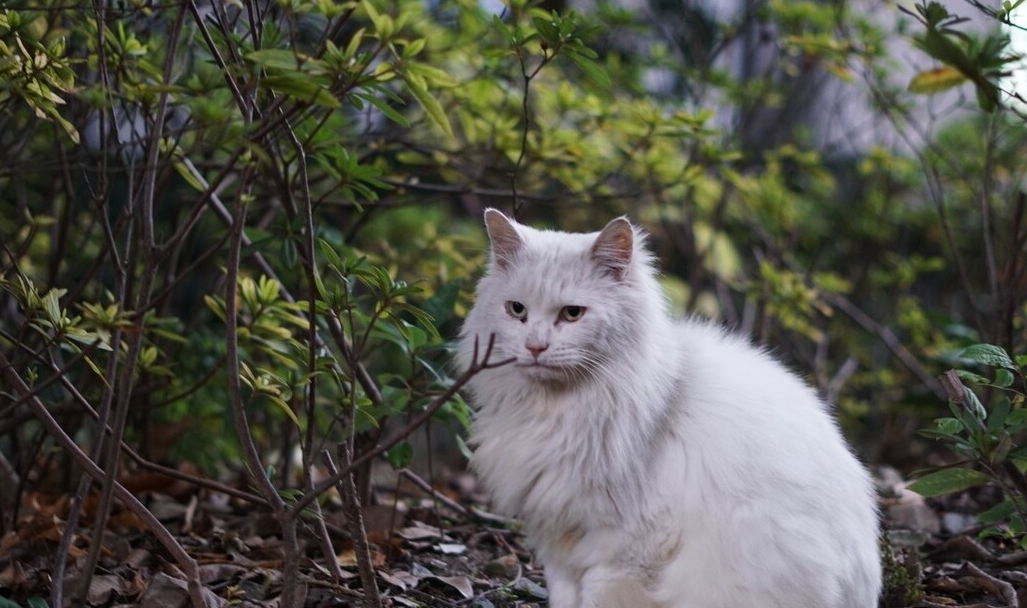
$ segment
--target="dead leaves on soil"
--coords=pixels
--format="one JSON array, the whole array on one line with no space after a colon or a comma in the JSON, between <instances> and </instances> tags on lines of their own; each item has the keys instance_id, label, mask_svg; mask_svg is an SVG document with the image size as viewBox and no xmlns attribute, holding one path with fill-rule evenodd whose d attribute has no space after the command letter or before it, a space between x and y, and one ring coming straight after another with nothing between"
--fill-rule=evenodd
<instances>
[{"instance_id":1,"label":"dead leaves on soil","mask_svg":"<svg viewBox=\"0 0 1027 608\"><path fill-rule=\"evenodd\" d=\"M477 523L460 522L458 514L438 505L430 498L406 495L394 506L370 506L365 518L374 548L372 559L384 596L395 606L446 606L459 604L472 607L538 606L545 598L545 589L525 575L541 580L541 574L524 566L531 556L520 548L516 534L505 529L485 529ZM199 564L201 581L209 606L276 607L281 585L282 552L277 528L271 517L255 506L216 493L175 487L174 496L160 491L174 487L166 480L144 478L123 480ZM83 506L81 524L72 536L64 578L64 597L70 605L98 608L133 606L141 608L171 608L191 605L183 574L135 516L126 510L116 509L103 536L100 565L83 596L77 596L82 579L81 564L88 553L96 496L90 495ZM0 537L0 608L49 607L50 587L55 575L54 562L71 507L68 496L24 493L16 528ZM299 526L307 549L301 569L307 608L359 605L360 592L354 552L337 509L328 504L325 515L343 580L334 580L306 523Z\"/></svg>"},{"instance_id":2,"label":"dead leaves on soil","mask_svg":"<svg viewBox=\"0 0 1027 608\"><path fill-rule=\"evenodd\" d=\"M364 513L373 547L372 560L384 596L394 606L470 606L474 608L538 607L546 604L547 593L518 534L481 519L468 521L468 510L456 511L465 494L451 496L452 508L414 489L404 494L393 506L375 505ZM975 527L958 532L951 525L973 525L972 517L963 514L981 511L981 505L966 502L992 500L994 496L962 496L950 502L916 500L893 478L894 486L883 488L882 511L886 514L894 572L905 572L910 595L892 593L881 606L928 608L1027 608L1027 553L998 539L977 540ZM276 608L281 585L282 550L275 523L268 514L243 501L153 478L123 480L200 564L201 584L210 606L236 606L242 608ZM183 575L133 513L116 510L103 536L100 566L76 605L91 608L121 607L160 608L191 606ZM65 531L70 504L68 496L24 493L17 527L0 537L0 608L48 608L56 549ZM325 514L342 579L337 581L325 566L319 546L304 523L300 525L307 553L301 568L306 608L361 605L355 556L337 508L327 504ZM73 594L82 580L81 563L88 550L96 496L90 496L84 505L82 522L72 536L65 576L65 598Z\"/></svg>"}]
</instances>

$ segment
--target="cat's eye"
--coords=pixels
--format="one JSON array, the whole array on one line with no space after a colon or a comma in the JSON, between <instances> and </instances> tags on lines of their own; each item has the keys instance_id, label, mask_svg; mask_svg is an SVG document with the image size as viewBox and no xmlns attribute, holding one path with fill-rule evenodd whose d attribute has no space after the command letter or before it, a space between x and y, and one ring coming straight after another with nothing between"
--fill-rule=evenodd
<instances>
[{"instance_id":1,"label":"cat's eye","mask_svg":"<svg viewBox=\"0 0 1027 608\"><path fill-rule=\"evenodd\" d=\"M586 307L570 305L572 306L566 306L561 309L559 316L561 320L568 322L575 322L581 319L586 311Z\"/></svg>"},{"instance_id":2,"label":"cat's eye","mask_svg":"<svg viewBox=\"0 0 1027 608\"><path fill-rule=\"evenodd\" d=\"M505 305L506 312L515 319L523 321L527 316L527 309L522 303L514 301L507 301Z\"/></svg>"}]
</instances>

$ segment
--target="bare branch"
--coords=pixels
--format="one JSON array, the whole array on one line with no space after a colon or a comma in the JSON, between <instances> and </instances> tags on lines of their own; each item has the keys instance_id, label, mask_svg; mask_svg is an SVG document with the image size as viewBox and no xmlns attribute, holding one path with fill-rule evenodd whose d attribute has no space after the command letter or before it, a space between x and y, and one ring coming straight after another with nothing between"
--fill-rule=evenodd
<instances>
[{"instance_id":1,"label":"bare branch","mask_svg":"<svg viewBox=\"0 0 1027 608\"><path fill-rule=\"evenodd\" d=\"M303 509L323 493L338 483L341 479L372 459L380 455L406 438L433 416L435 412L463 387L474 376L483 371L500 367L511 363L516 359L510 358L494 363L489 361L494 344L494 334L490 338L484 354L479 358L478 339L475 340L474 352L471 363L466 371L449 386L444 392L439 395L421 412L410 420L407 425L387 439L353 460L342 470L317 484L313 492L305 495L292 505L294 517Z\"/></svg>"},{"instance_id":2,"label":"bare branch","mask_svg":"<svg viewBox=\"0 0 1027 608\"><path fill-rule=\"evenodd\" d=\"M115 496L124 503L127 508L140 519L175 559L186 575L190 597L194 608L207 608L204 598L200 581L198 564L177 541L174 537L146 507L120 483L113 481L111 485ZM28 400L28 404L36 414L37 418L59 445L77 462L82 466L86 474L99 483L115 478L115 472L105 472L86 454L81 450L72 438L67 435L56 420L50 415L45 406L37 397L33 396ZM31 392L29 387L17 373L8 359L0 352L0 371L14 394L20 396ZM94 542L100 544L100 536Z\"/></svg>"}]
</instances>

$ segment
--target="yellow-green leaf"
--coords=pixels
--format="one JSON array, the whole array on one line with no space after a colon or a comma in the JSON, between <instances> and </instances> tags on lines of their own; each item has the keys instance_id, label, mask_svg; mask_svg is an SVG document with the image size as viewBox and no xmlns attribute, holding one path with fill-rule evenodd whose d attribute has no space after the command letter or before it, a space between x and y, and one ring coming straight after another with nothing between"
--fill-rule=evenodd
<instances>
[{"instance_id":1,"label":"yellow-green leaf","mask_svg":"<svg viewBox=\"0 0 1027 608\"><path fill-rule=\"evenodd\" d=\"M200 192L204 191L205 187L182 161L177 161L173 163L173 165L176 171L191 187Z\"/></svg>"},{"instance_id":2,"label":"yellow-green leaf","mask_svg":"<svg viewBox=\"0 0 1027 608\"><path fill-rule=\"evenodd\" d=\"M949 66L941 67L921 72L915 76L910 83L908 89L911 92L916 93L931 94L946 90L959 85L968 80L966 76L956 68Z\"/></svg>"},{"instance_id":3,"label":"yellow-green leaf","mask_svg":"<svg viewBox=\"0 0 1027 608\"><path fill-rule=\"evenodd\" d=\"M404 79L410 92L416 99L425 111L427 115L447 136L452 137L454 134L450 122L438 100L427 91L423 86L419 78L411 77L414 75L404 75Z\"/></svg>"}]
</instances>

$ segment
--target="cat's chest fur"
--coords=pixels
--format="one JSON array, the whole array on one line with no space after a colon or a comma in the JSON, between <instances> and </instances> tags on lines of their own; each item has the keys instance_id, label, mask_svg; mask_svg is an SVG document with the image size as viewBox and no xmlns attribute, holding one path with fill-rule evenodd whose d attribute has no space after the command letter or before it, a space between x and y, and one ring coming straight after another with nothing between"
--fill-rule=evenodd
<instances>
[{"instance_id":1,"label":"cat's chest fur","mask_svg":"<svg viewBox=\"0 0 1027 608\"><path fill-rule=\"evenodd\" d=\"M506 513L530 518L529 525L564 524L612 525L629 517L628 511L637 511L643 504L640 495L653 473L653 451L660 443L659 435L667 430L672 411L668 405L643 407L633 399L594 387L555 394L529 386L494 394L477 417L473 429L476 454L473 464L489 485L494 503Z\"/></svg>"}]
</instances>

